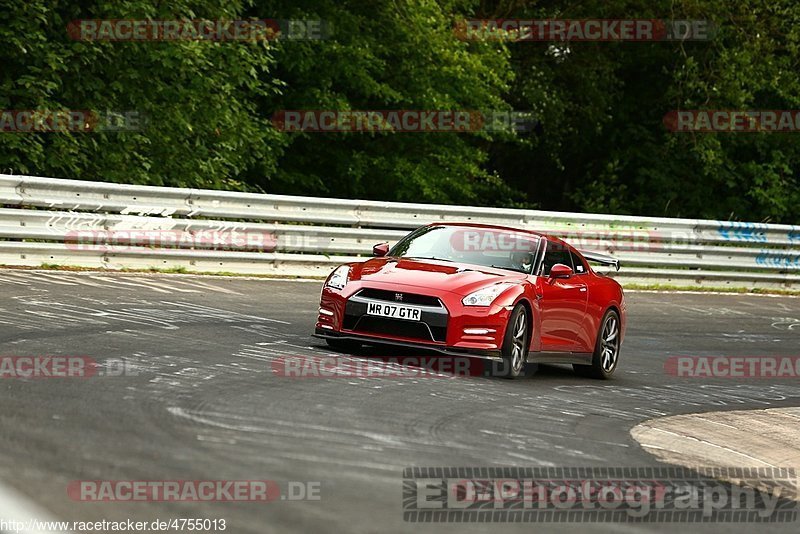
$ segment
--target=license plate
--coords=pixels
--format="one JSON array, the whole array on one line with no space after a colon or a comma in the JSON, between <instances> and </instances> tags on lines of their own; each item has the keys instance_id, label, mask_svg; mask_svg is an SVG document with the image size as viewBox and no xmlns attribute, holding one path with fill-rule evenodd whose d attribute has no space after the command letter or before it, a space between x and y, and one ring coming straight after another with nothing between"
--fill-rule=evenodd
<instances>
[{"instance_id":1,"label":"license plate","mask_svg":"<svg viewBox=\"0 0 800 534\"><path fill-rule=\"evenodd\" d=\"M367 305L367 314L391 318L415 321L421 320L421 310L417 308L406 306L384 303L369 302Z\"/></svg>"}]
</instances>

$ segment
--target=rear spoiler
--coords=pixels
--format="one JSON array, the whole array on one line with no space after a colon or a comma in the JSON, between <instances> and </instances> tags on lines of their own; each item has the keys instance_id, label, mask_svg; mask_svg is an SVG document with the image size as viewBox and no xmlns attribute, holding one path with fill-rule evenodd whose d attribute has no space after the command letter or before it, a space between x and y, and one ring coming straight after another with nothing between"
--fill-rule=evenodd
<instances>
[{"instance_id":1,"label":"rear spoiler","mask_svg":"<svg viewBox=\"0 0 800 534\"><path fill-rule=\"evenodd\" d=\"M618 272L620 268L620 261L617 259L607 255L594 252L580 251L580 252L587 261L599 263L603 265L609 265L614 267Z\"/></svg>"}]
</instances>

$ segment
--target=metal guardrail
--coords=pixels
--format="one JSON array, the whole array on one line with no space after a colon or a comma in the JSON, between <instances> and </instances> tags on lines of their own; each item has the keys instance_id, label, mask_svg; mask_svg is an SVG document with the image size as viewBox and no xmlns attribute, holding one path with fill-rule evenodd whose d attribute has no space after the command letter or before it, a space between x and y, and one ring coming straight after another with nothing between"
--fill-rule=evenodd
<instances>
[{"instance_id":1,"label":"metal guardrail","mask_svg":"<svg viewBox=\"0 0 800 534\"><path fill-rule=\"evenodd\" d=\"M800 283L800 226L685 219L622 216L335 199L130 185L22 176L0 175L0 239L0 264L36 266L50 264L103 268L184 268L188 271L251 273L323 276L335 265L371 253L372 244L384 241L394 242L415 227L435 221L471 221L539 230L563 237L578 247L613 255L621 259L624 269L611 275L628 282L681 286L696 285L743 287L796 288Z\"/></svg>"}]
</instances>

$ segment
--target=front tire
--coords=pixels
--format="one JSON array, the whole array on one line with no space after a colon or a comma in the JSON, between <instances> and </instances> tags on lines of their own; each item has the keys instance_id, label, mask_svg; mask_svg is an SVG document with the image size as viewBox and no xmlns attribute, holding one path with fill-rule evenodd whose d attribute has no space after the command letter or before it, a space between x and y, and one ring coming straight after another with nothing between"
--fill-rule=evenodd
<instances>
[{"instance_id":1,"label":"front tire","mask_svg":"<svg viewBox=\"0 0 800 534\"><path fill-rule=\"evenodd\" d=\"M620 321L618 313L614 310L608 310L604 316L598 335L591 365L582 365L574 364L573 369L577 375L600 379L609 379L617 368L620 346Z\"/></svg>"},{"instance_id":2,"label":"front tire","mask_svg":"<svg viewBox=\"0 0 800 534\"><path fill-rule=\"evenodd\" d=\"M523 374L523 370L528 353L529 341L528 315L525 308L522 304L518 304L513 310L508 321L501 351L503 362L493 362L493 375L505 378L513 379Z\"/></svg>"}]
</instances>

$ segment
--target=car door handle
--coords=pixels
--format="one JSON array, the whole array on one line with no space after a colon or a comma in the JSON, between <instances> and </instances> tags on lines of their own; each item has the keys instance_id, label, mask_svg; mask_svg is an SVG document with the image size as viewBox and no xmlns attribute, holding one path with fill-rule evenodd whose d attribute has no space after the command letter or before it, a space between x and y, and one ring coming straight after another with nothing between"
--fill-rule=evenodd
<instances>
[{"instance_id":1,"label":"car door handle","mask_svg":"<svg viewBox=\"0 0 800 534\"><path fill-rule=\"evenodd\" d=\"M578 290L581 292L586 292L587 290L587 288L586 287L582 287Z\"/></svg>"}]
</instances>

